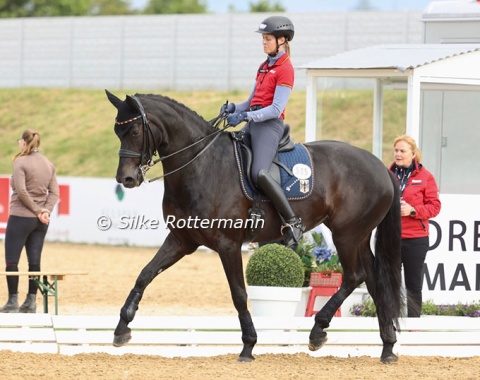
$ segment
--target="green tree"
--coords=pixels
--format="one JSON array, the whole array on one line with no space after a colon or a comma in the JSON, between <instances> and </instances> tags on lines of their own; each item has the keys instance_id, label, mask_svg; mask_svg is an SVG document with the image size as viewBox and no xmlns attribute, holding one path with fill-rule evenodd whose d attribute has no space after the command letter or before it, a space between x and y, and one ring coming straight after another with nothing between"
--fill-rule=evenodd
<instances>
[{"instance_id":1,"label":"green tree","mask_svg":"<svg viewBox=\"0 0 480 380\"><path fill-rule=\"evenodd\" d=\"M149 0L149 1L144 11L145 14L190 14L207 13L207 6L205 0Z\"/></svg>"},{"instance_id":2,"label":"green tree","mask_svg":"<svg viewBox=\"0 0 480 380\"><path fill-rule=\"evenodd\" d=\"M130 0L0 0L0 17L4 18L27 17L44 17L67 16L104 15L116 15L129 14L133 13L130 8Z\"/></svg>"},{"instance_id":3,"label":"green tree","mask_svg":"<svg viewBox=\"0 0 480 380\"><path fill-rule=\"evenodd\" d=\"M0 0L0 17L4 18L21 17L35 17L58 16L74 16L85 15L89 11L91 0Z\"/></svg>"},{"instance_id":4,"label":"green tree","mask_svg":"<svg viewBox=\"0 0 480 380\"><path fill-rule=\"evenodd\" d=\"M89 15L126 15L135 13L131 8L131 1L127 0L91 0L91 7L89 10Z\"/></svg>"},{"instance_id":5,"label":"green tree","mask_svg":"<svg viewBox=\"0 0 480 380\"><path fill-rule=\"evenodd\" d=\"M250 12L285 12L286 10L284 6L282 5L280 1L276 1L272 4L270 4L270 0L259 0L256 4L254 3L250 3Z\"/></svg>"}]
</instances>

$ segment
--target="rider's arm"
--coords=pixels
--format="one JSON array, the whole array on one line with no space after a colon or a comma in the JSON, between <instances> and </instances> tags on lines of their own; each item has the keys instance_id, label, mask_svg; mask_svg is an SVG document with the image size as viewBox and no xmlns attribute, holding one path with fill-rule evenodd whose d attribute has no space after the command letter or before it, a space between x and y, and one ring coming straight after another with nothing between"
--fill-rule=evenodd
<instances>
[{"instance_id":1,"label":"rider's arm","mask_svg":"<svg viewBox=\"0 0 480 380\"><path fill-rule=\"evenodd\" d=\"M245 101L241 103L236 104L235 107L235 112L237 113L247 111L249 110L250 106L251 99L252 99L256 89L256 85L255 85L248 99Z\"/></svg>"},{"instance_id":2,"label":"rider's arm","mask_svg":"<svg viewBox=\"0 0 480 380\"><path fill-rule=\"evenodd\" d=\"M277 86L275 90L273 101L271 105L256 111L251 111L247 113L248 120L252 120L256 122L260 122L271 119L275 118L279 118L286 106L290 95L292 90L291 87L285 86Z\"/></svg>"}]
</instances>

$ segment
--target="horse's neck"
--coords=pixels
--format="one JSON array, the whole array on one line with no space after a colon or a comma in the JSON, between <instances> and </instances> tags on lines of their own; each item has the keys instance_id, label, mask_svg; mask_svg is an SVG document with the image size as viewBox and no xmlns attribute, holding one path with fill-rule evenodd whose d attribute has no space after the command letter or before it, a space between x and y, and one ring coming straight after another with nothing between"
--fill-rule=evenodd
<instances>
[{"instance_id":1,"label":"horse's neck","mask_svg":"<svg viewBox=\"0 0 480 380\"><path fill-rule=\"evenodd\" d=\"M196 113L184 106L172 100L163 111L159 109L159 115L166 115L158 127L161 133L166 133L166 138L160 138L167 143L160 145L159 150L160 156L166 156L173 155L164 161L164 169L173 170L183 165L197 155L211 142L214 136L208 136L218 131ZM206 155L213 149L210 147L200 154Z\"/></svg>"}]
</instances>

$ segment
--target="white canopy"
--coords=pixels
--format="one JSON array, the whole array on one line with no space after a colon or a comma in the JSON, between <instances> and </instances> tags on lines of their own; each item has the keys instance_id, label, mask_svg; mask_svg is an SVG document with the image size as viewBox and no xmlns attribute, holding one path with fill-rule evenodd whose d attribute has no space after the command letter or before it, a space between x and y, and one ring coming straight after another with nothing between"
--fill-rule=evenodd
<instances>
[{"instance_id":1,"label":"white canopy","mask_svg":"<svg viewBox=\"0 0 480 380\"><path fill-rule=\"evenodd\" d=\"M431 88L444 90L455 89L467 89L472 86L480 86L480 45L468 44L404 44L402 45L382 45L349 51L305 64L297 68L306 69L307 77L306 120L306 141L316 141L317 80L320 77L355 78L370 78L375 80L373 153L381 158L383 119L383 98L382 83L386 81L407 84L407 121L406 132L419 142L420 136L419 130L420 110L420 90Z\"/></svg>"}]
</instances>

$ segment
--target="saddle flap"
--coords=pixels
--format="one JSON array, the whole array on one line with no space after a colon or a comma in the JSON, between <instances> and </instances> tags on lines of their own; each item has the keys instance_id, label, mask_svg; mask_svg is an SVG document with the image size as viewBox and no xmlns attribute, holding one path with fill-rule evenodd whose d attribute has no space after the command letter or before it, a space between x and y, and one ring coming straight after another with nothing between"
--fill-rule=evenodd
<instances>
[{"instance_id":1,"label":"saddle flap","mask_svg":"<svg viewBox=\"0 0 480 380\"><path fill-rule=\"evenodd\" d=\"M278 147L278 152L285 152L293 150L295 147L295 143L293 139L291 138L290 133L290 128L289 124L285 124L284 132L279 142Z\"/></svg>"}]
</instances>

